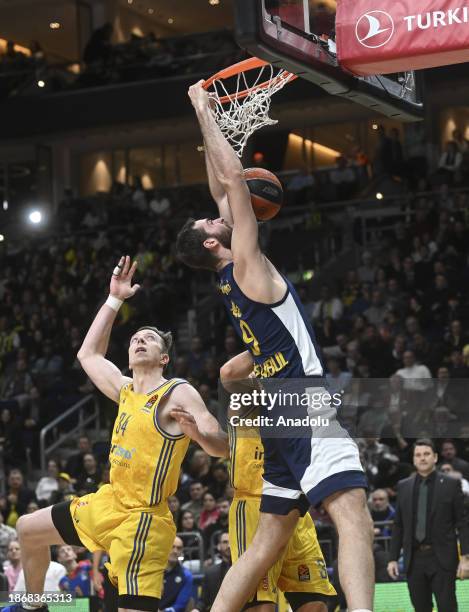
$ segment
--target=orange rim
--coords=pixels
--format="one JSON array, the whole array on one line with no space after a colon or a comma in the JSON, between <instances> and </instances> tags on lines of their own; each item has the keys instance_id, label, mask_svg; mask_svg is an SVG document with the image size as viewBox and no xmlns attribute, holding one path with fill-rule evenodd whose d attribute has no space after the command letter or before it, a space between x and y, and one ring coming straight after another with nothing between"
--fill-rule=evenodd
<instances>
[{"instance_id":1,"label":"orange rim","mask_svg":"<svg viewBox=\"0 0 469 612\"><path fill-rule=\"evenodd\" d=\"M258 68L262 68L270 63L255 57L253 57L235 64L220 71L205 81L203 84L204 89L208 90L213 84L216 81L230 78L243 72L247 72ZM238 99L242 99L248 96L251 92L267 88L273 83L281 81L292 81L299 77L285 70L284 72L273 79L268 80L246 89L231 95L227 95L219 98L219 103L224 104L231 102L233 98Z\"/></svg>"}]
</instances>

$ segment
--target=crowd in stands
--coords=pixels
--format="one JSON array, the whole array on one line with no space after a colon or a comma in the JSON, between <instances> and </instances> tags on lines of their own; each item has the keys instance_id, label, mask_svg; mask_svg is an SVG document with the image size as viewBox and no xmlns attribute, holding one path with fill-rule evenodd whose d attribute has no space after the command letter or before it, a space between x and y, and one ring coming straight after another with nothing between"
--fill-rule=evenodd
<instances>
[{"instance_id":1,"label":"crowd in stands","mask_svg":"<svg viewBox=\"0 0 469 612\"><path fill-rule=\"evenodd\" d=\"M3 96L44 91L50 92L170 77L213 72L243 59L245 55L236 44L232 32L226 30L168 38L158 38L151 32L145 36L133 33L128 41L120 43L114 43L114 27L108 22L93 32L84 50L81 62L59 63L48 58L38 42L34 40L27 49L19 48L14 41L8 41L5 52L0 57L0 78ZM38 81L44 82L38 90ZM80 70L75 69L80 64Z\"/></svg>"},{"instance_id":2,"label":"crowd in stands","mask_svg":"<svg viewBox=\"0 0 469 612\"><path fill-rule=\"evenodd\" d=\"M329 388L343 389L356 381L388 381L386 401L378 404L371 388L363 387L357 404L361 457L371 485L370 508L377 527L376 559L382 571L386 560L385 540L389 537L397 482L412 472L412 426L418 425L440 442L440 470L460 481L469 503L469 446L466 439L446 440L469 433L463 402L469 383L469 225L468 194L438 189L431 195L415 198L407 212L409 221L383 234L375 252L363 251L360 263L321 288L315 297L315 283L298 286L324 353ZM159 193L144 201L134 192L131 218L136 223L114 233L104 232L108 219L105 210L83 210L81 222L92 233L33 244L2 257L0 329L1 390L0 437L4 467L8 474L5 493L0 499L0 547L8 580L18 573L14 527L18 516L43 506L97 490L109 477L105 445L81 436L76 454L49 459L45 475L32 488L27 473L38 464L38 429L92 389L76 360L76 353L94 312L106 296L109 273L117 259L113 243L138 258L142 291L121 315L113 334L109 354L120 367L126 367L124 345L132 330L149 320L169 329L177 324L178 304L187 304L188 273L173 259L174 231L170 199ZM190 568L198 570L220 560L218 540L226 532L232 491L226 463L210 459L202 450L191 448L176 495L169 500ZM194 335L187 350L179 349L173 359L172 374L186 378L199 389L213 414L221 414L216 392L220 365L241 350L232 328L223 324L216 345ZM331 565L335 554L333 529L323 510L313 513L320 538L331 543L325 555ZM73 206L63 207L61 225L74 227ZM140 227L148 215L153 215L154 227ZM104 422L111 426L112 411ZM386 579L385 573L377 571L377 578Z\"/></svg>"},{"instance_id":3,"label":"crowd in stands","mask_svg":"<svg viewBox=\"0 0 469 612\"><path fill-rule=\"evenodd\" d=\"M59 236L22 242L0 254L0 455L7 478L0 500L0 555L10 587L20 574L15 528L18 517L43 506L95 491L109 480L106 445L83 434L75 454L51 457L43 476L35 483L32 475L39 462L38 433L43 426L93 390L75 356L94 314L107 295L109 275L120 253L131 253L138 261L140 292L122 308L111 339L109 357L122 368L126 368L126 340L139 325L157 322L161 328L176 330L176 348L169 374L187 379L197 387L213 415L221 415L217 392L219 367L242 349L220 306L215 336L193 336L188 347L178 343L177 323L191 302L191 274L174 257L175 234L186 216L210 214L210 198L204 186L146 193L137 179L133 189L116 184L109 195L81 202L68 198L60 208L54 224ZM297 286L324 353L329 388L340 391L358 383L354 412L362 460L371 486L370 509L375 520L377 579L386 580L386 546L393 517L397 482L412 472L411 440L425 433L439 442L440 470L459 481L469 505L469 426L464 405L469 383L469 193L449 190L449 186L465 186L469 176L463 163L469 147L457 131L436 172L418 184L423 194L410 195L399 222L378 233L379 242L362 251L359 262L319 287L315 281ZM203 451L191 446L176 495L169 500L190 571L206 570L205 595L230 564L225 539L232 491L226 462L211 460ZM374 166L396 176L405 165L396 133L389 158L389 139L383 130ZM315 177L303 171L287 185L287 194L296 204L308 202L316 188ZM313 512L320 538L331 545L325 553L331 567L336 553L333 529L325 511ZM330 179L344 197L353 195L351 169L341 160ZM111 428L114 411L101 399L104 426ZM73 551L58 552L62 564L76 569ZM182 570L170 560L167 583L174 583ZM282 251L274 252L271 259L282 265ZM372 384L381 380L379 402ZM175 542L175 555L182 544Z\"/></svg>"}]
</instances>

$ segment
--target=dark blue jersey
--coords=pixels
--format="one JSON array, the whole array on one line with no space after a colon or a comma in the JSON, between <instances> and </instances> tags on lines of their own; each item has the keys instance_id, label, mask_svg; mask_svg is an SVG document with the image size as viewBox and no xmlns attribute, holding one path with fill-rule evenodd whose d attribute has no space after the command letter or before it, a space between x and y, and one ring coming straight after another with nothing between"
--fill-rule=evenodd
<instances>
[{"instance_id":1,"label":"dark blue jersey","mask_svg":"<svg viewBox=\"0 0 469 612\"><path fill-rule=\"evenodd\" d=\"M316 343L315 334L293 285L286 278L287 290L283 299L275 304L262 304L245 296L234 279L232 262L219 273L220 280L219 289L231 320L238 334L245 346L251 353L255 362L255 375L260 378L276 377L281 378L301 378L307 376L323 376L323 369L319 348Z\"/></svg>"}]
</instances>

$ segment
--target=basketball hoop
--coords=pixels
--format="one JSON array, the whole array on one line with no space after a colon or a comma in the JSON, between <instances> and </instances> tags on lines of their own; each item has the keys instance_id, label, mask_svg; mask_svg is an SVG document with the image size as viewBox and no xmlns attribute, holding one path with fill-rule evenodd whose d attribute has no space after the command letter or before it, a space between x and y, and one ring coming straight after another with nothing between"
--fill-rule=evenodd
<instances>
[{"instance_id":1,"label":"basketball hoop","mask_svg":"<svg viewBox=\"0 0 469 612\"><path fill-rule=\"evenodd\" d=\"M283 69L279 69L264 61L254 57L238 63L220 71L205 82L203 86L209 93L215 118L224 136L228 140L239 157L241 157L249 137L256 131L263 127L278 123L269 117L271 97L288 83L295 80L297 76Z\"/></svg>"}]
</instances>

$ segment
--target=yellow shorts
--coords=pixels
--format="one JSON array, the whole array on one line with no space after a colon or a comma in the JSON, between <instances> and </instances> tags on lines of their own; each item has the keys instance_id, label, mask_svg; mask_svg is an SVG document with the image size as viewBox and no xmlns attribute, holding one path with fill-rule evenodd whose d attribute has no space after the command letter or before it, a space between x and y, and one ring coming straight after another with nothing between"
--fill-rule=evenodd
<instances>
[{"instance_id":1,"label":"yellow shorts","mask_svg":"<svg viewBox=\"0 0 469 612\"><path fill-rule=\"evenodd\" d=\"M285 593L292 592L315 593L328 596L336 595L335 589L329 581L324 558L318 541L314 524L310 515L306 514L298 523L282 558L278 560L261 582L258 587L256 598L258 602L276 602L278 597L278 590ZM230 508L229 525L230 546L233 563L237 560L250 544L256 531L259 519L260 498L235 498Z\"/></svg>"},{"instance_id":2,"label":"yellow shorts","mask_svg":"<svg viewBox=\"0 0 469 612\"><path fill-rule=\"evenodd\" d=\"M110 485L104 485L98 492L74 499L70 507L73 523L80 539L89 551L105 550L110 556L109 578L118 589L120 595L144 596L157 598L161 597L163 577L175 536L176 530L172 516L167 506L144 509L130 510L122 506L116 498Z\"/></svg>"}]
</instances>

